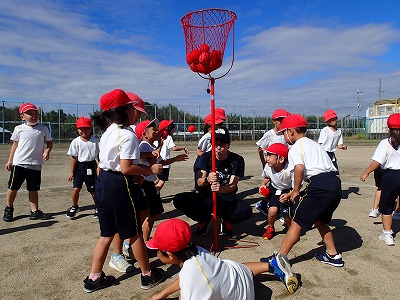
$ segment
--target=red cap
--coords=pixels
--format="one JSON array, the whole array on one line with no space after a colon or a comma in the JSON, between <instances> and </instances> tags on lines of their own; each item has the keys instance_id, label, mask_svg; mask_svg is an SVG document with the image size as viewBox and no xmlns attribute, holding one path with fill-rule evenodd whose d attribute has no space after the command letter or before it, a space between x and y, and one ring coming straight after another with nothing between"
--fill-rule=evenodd
<instances>
[{"instance_id":1,"label":"red cap","mask_svg":"<svg viewBox=\"0 0 400 300\"><path fill-rule=\"evenodd\" d=\"M164 120L160 121L158 129L160 131L164 131L168 126L174 122L174 120Z\"/></svg>"},{"instance_id":2,"label":"red cap","mask_svg":"<svg viewBox=\"0 0 400 300\"><path fill-rule=\"evenodd\" d=\"M278 132L282 132L282 131L290 128L294 128L307 127L307 123L306 119L302 116L298 114L292 114L284 118L281 124L280 129Z\"/></svg>"},{"instance_id":3,"label":"red cap","mask_svg":"<svg viewBox=\"0 0 400 300\"><path fill-rule=\"evenodd\" d=\"M27 102L27 103L22 104L19 108L19 114L22 114L29 110L34 110L38 111L38 108L33 104Z\"/></svg>"},{"instance_id":4,"label":"red cap","mask_svg":"<svg viewBox=\"0 0 400 300\"><path fill-rule=\"evenodd\" d=\"M327 122L332 119L335 118L337 118L337 115L335 111L333 110L327 110L323 115L324 121Z\"/></svg>"},{"instance_id":5,"label":"red cap","mask_svg":"<svg viewBox=\"0 0 400 300\"><path fill-rule=\"evenodd\" d=\"M154 233L154 237L147 242L146 246L150 249L165 251L176 252L184 249L191 244L192 232L190 227L188 223L182 220L175 218L171 218L171 219L163 221L159 224Z\"/></svg>"},{"instance_id":6,"label":"red cap","mask_svg":"<svg viewBox=\"0 0 400 300\"><path fill-rule=\"evenodd\" d=\"M145 104L141 97L140 97L134 93L130 92L128 92L126 93L131 100L134 101L133 106L139 111L147 115L149 115L148 114L145 109Z\"/></svg>"},{"instance_id":7,"label":"red cap","mask_svg":"<svg viewBox=\"0 0 400 300\"><path fill-rule=\"evenodd\" d=\"M400 128L400 113L396 113L389 116L387 121L387 125L389 129L396 128Z\"/></svg>"},{"instance_id":8,"label":"red cap","mask_svg":"<svg viewBox=\"0 0 400 300\"><path fill-rule=\"evenodd\" d=\"M122 106L133 102L123 90L120 89L116 89L103 95L100 99L100 108L104 111Z\"/></svg>"},{"instance_id":9,"label":"red cap","mask_svg":"<svg viewBox=\"0 0 400 300\"><path fill-rule=\"evenodd\" d=\"M271 153L285 158L286 160L288 157L288 151L289 151L287 146L281 143L275 143L264 149L267 153Z\"/></svg>"},{"instance_id":10,"label":"red cap","mask_svg":"<svg viewBox=\"0 0 400 300\"><path fill-rule=\"evenodd\" d=\"M290 115L291 114L287 111L283 109L278 109L274 111L272 115L272 120L274 120L278 118L284 118Z\"/></svg>"},{"instance_id":11,"label":"red cap","mask_svg":"<svg viewBox=\"0 0 400 300\"><path fill-rule=\"evenodd\" d=\"M224 120L225 122L226 118L225 110L221 108L215 108L215 115Z\"/></svg>"},{"instance_id":12,"label":"red cap","mask_svg":"<svg viewBox=\"0 0 400 300\"><path fill-rule=\"evenodd\" d=\"M216 114L215 117L215 124L218 125L219 125L225 122L226 118L225 118L222 116ZM207 124L211 124L212 122L211 114L207 115L204 119L204 123Z\"/></svg>"},{"instance_id":13,"label":"red cap","mask_svg":"<svg viewBox=\"0 0 400 300\"><path fill-rule=\"evenodd\" d=\"M91 122L92 121L88 118L84 117L81 117L77 119L76 124L76 128L90 128L92 127Z\"/></svg>"},{"instance_id":14,"label":"red cap","mask_svg":"<svg viewBox=\"0 0 400 300\"><path fill-rule=\"evenodd\" d=\"M142 139L143 134L148 126L149 127L153 122L157 127L159 123L158 119L154 119L152 120L146 120L138 123L135 128L135 133L138 138L138 139Z\"/></svg>"}]
</instances>

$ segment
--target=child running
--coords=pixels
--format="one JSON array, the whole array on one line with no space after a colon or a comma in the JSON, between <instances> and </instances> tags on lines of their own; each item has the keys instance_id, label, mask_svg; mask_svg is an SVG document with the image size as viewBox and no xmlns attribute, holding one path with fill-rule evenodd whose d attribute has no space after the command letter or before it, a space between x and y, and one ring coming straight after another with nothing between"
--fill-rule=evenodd
<instances>
[{"instance_id":1,"label":"child running","mask_svg":"<svg viewBox=\"0 0 400 300\"><path fill-rule=\"evenodd\" d=\"M6 195L6 206L4 210L3 220L6 222L13 222L14 204L19 188L20 189L25 180L28 192L28 197L30 204L30 220L45 220L51 217L39 210L38 201L38 193L41 183L41 174L42 166L49 158L53 145L49 130L45 125L39 124L38 118L39 114L36 106L30 103L25 103L20 106L19 110L20 118L26 123L16 126L11 137L12 144L8 160L4 169L11 172L8 183L8 189ZM43 150L46 143L47 149Z\"/></svg>"},{"instance_id":2,"label":"child running","mask_svg":"<svg viewBox=\"0 0 400 300\"><path fill-rule=\"evenodd\" d=\"M323 115L324 120L328 126L324 127L320 132L319 139L318 137L318 142L323 148L327 153L332 161L333 164L337 170L337 174L339 175L339 168L337 163L337 159L335 155L336 149L340 149L347 150L347 146L343 142L343 136L341 130L337 128L337 122L338 118L336 112L333 110L327 110Z\"/></svg>"},{"instance_id":3,"label":"child running","mask_svg":"<svg viewBox=\"0 0 400 300\"><path fill-rule=\"evenodd\" d=\"M84 291L89 293L113 285L116 280L114 276L106 276L102 269L111 243L115 234L119 234L121 240L129 239L135 257L141 270L141 289L148 289L160 283L164 277L164 273L162 269L150 267L147 253L143 239L142 230L139 215L140 206L144 203L140 197L139 188L134 183L132 175L155 174L161 172L162 166L156 163L150 167L135 165L134 161L139 159L138 145L135 145L134 133L126 127L134 123L134 108L130 99L124 91L119 88L103 95L100 100L101 115L92 117L96 123L104 132L99 142L100 154L99 166L100 172L97 178L95 189L95 202L98 209L98 215L100 227L100 236L94 250L90 275L84 281Z\"/></svg>"},{"instance_id":4,"label":"child running","mask_svg":"<svg viewBox=\"0 0 400 300\"><path fill-rule=\"evenodd\" d=\"M203 299L242 300L255 300L254 281L254 277L262 273L269 272L273 274L284 283L290 295L298 289L298 280L296 274L292 273L290 263L286 256L278 253L270 262L256 262L240 263L226 259L220 259L214 256L204 249L195 245L192 241L192 232L189 224L179 219L173 218L162 222L158 225L153 238L146 244L148 248L156 250L158 258L165 264L173 264L177 265L181 268L178 279L162 291L153 296L150 300L161 299L166 299L173 293L180 291L180 299L184 300Z\"/></svg>"},{"instance_id":5,"label":"child running","mask_svg":"<svg viewBox=\"0 0 400 300\"><path fill-rule=\"evenodd\" d=\"M276 109L272 114L272 122L274 123L274 127L266 132L264 134L260 140L255 143L258 147L258 152L262 166L264 169L266 163L265 158L265 154L264 149L269 147L271 144L276 143L281 143L287 145L284 138L282 136L276 135L279 130L283 119L289 115L291 114L287 111L283 109Z\"/></svg>"},{"instance_id":6,"label":"child running","mask_svg":"<svg viewBox=\"0 0 400 300\"><path fill-rule=\"evenodd\" d=\"M290 227L289 208L290 202L285 195L289 193L292 186L292 182L290 173L288 169L288 148L286 145L279 143L275 143L264 149L266 152L266 163L262 175L264 179L259 189L260 193L265 195L268 194L263 201L263 205L267 208L266 212L268 217L268 225L263 236L264 239L268 240L272 239L275 234L275 226L274 226L278 213L285 219L286 224Z\"/></svg>"},{"instance_id":7,"label":"child running","mask_svg":"<svg viewBox=\"0 0 400 300\"><path fill-rule=\"evenodd\" d=\"M341 182L338 176L336 176L336 170L327 154L319 144L306 137L307 120L300 115L294 114L283 119L279 133L284 135L286 141L291 147L288 154L289 164L288 168L293 174L293 188L287 197L290 201L294 202L292 218L291 224L286 234L278 252L287 255L294 245L298 242L302 229L306 230L310 230L314 224L317 228L326 246L326 253L316 253L315 258L321 262L334 266L340 267L344 265L341 254L337 252L332 232L328 224L331 220L333 213L339 205L341 198ZM309 183L304 196L300 197L300 190L303 179Z\"/></svg>"},{"instance_id":8,"label":"child running","mask_svg":"<svg viewBox=\"0 0 400 300\"><path fill-rule=\"evenodd\" d=\"M400 196L400 117L400 113L389 115L387 122L389 133L389 137L381 141L377 147L373 156L370 166L361 174L360 179L361 181L365 181L369 174L381 167L385 172L381 179L381 192L379 204L379 211L382 215L382 220L383 230L378 238L387 245L391 246L395 244L392 227L392 215L397 197Z\"/></svg>"},{"instance_id":9,"label":"child running","mask_svg":"<svg viewBox=\"0 0 400 300\"><path fill-rule=\"evenodd\" d=\"M85 117L79 117L76 122L76 128L79 136L72 141L67 154L71 156L70 173L68 180L73 182L72 199L72 205L66 213L66 218L75 218L79 208L78 201L80 192L84 182L88 192L94 197L97 164L96 159L98 159L99 151L98 140L93 135L91 120ZM97 210L96 208L93 217L97 219Z\"/></svg>"}]
</instances>

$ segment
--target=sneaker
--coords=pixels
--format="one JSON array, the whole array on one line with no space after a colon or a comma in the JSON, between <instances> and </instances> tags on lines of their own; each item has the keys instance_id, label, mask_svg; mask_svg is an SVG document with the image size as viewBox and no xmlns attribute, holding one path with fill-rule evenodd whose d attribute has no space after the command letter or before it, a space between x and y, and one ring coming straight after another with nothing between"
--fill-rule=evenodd
<instances>
[{"instance_id":1,"label":"sneaker","mask_svg":"<svg viewBox=\"0 0 400 300\"><path fill-rule=\"evenodd\" d=\"M337 254L333 257L332 257L328 254L326 252L324 253L316 253L315 256L316 259L321 262L324 263L334 266L338 267L342 267L344 264L341 254Z\"/></svg>"},{"instance_id":2,"label":"sneaker","mask_svg":"<svg viewBox=\"0 0 400 300\"><path fill-rule=\"evenodd\" d=\"M389 246L393 246L395 243L395 241L392 235L393 233L393 231L392 230L388 231L382 230L382 232L378 239L385 243L385 244Z\"/></svg>"},{"instance_id":3,"label":"sneaker","mask_svg":"<svg viewBox=\"0 0 400 300\"><path fill-rule=\"evenodd\" d=\"M46 220L51 219L51 217L45 214L40 210L37 210L33 212L31 211L29 218L31 220Z\"/></svg>"},{"instance_id":4,"label":"sneaker","mask_svg":"<svg viewBox=\"0 0 400 300\"><path fill-rule=\"evenodd\" d=\"M208 226L210 222L210 221L206 222L200 222L198 223L198 227L195 233L195 234L199 236L203 236L208 234Z\"/></svg>"},{"instance_id":5,"label":"sneaker","mask_svg":"<svg viewBox=\"0 0 400 300\"><path fill-rule=\"evenodd\" d=\"M145 276L141 275L141 288L146 290L151 288L157 285L163 281L165 274L164 270L163 270L160 268L151 268L151 275L149 276Z\"/></svg>"},{"instance_id":6,"label":"sneaker","mask_svg":"<svg viewBox=\"0 0 400 300\"><path fill-rule=\"evenodd\" d=\"M98 219L98 212L97 208L95 208L93 216L94 219Z\"/></svg>"},{"instance_id":7,"label":"sneaker","mask_svg":"<svg viewBox=\"0 0 400 300\"><path fill-rule=\"evenodd\" d=\"M281 280L285 285L289 293L292 294L297 290L299 285L297 276L292 272L291 266L289 261L286 255L278 253L274 257L269 263L273 270L273 272L277 278Z\"/></svg>"},{"instance_id":8,"label":"sneaker","mask_svg":"<svg viewBox=\"0 0 400 300\"><path fill-rule=\"evenodd\" d=\"M222 219L221 220L221 227L220 234L228 236L233 236L234 234L233 228L231 223Z\"/></svg>"},{"instance_id":9,"label":"sneaker","mask_svg":"<svg viewBox=\"0 0 400 300\"><path fill-rule=\"evenodd\" d=\"M275 234L275 228L273 227L267 226L265 233L263 234L263 238L264 240L268 240L272 239Z\"/></svg>"},{"instance_id":10,"label":"sneaker","mask_svg":"<svg viewBox=\"0 0 400 300\"><path fill-rule=\"evenodd\" d=\"M266 216L268 216L268 210L269 206L268 203L262 200L262 201L257 202L255 208L260 211L260 212Z\"/></svg>"},{"instance_id":11,"label":"sneaker","mask_svg":"<svg viewBox=\"0 0 400 300\"><path fill-rule=\"evenodd\" d=\"M132 248L131 248L129 243L124 241L123 244L122 250L123 254L126 257L124 258L131 259L135 259L132 251Z\"/></svg>"},{"instance_id":12,"label":"sneaker","mask_svg":"<svg viewBox=\"0 0 400 300\"><path fill-rule=\"evenodd\" d=\"M15 208L6 206L4 210L3 220L6 222L12 222L13 220L13 213L14 209Z\"/></svg>"},{"instance_id":13,"label":"sneaker","mask_svg":"<svg viewBox=\"0 0 400 300\"><path fill-rule=\"evenodd\" d=\"M134 266L127 262L123 254L112 254L109 262L109 266L114 269L122 273L129 273L134 271L135 270Z\"/></svg>"},{"instance_id":14,"label":"sneaker","mask_svg":"<svg viewBox=\"0 0 400 300\"><path fill-rule=\"evenodd\" d=\"M88 293L90 293L94 291L114 285L116 278L113 276L106 276L102 271L101 277L95 281L91 280L88 276L83 282L84 282L84 286L83 290Z\"/></svg>"},{"instance_id":15,"label":"sneaker","mask_svg":"<svg viewBox=\"0 0 400 300\"><path fill-rule=\"evenodd\" d=\"M377 210L379 209L373 208L372 208L369 213L369 217L376 218L380 216L382 214Z\"/></svg>"},{"instance_id":16,"label":"sneaker","mask_svg":"<svg viewBox=\"0 0 400 300\"><path fill-rule=\"evenodd\" d=\"M392 216L393 220L400 220L400 212L394 211Z\"/></svg>"},{"instance_id":17,"label":"sneaker","mask_svg":"<svg viewBox=\"0 0 400 300\"><path fill-rule=\"evenodd\" d=\"M74 218L76 215L78 211L79 213L79 206L71 206L67 212L66 215L67 218Z\"/></svg>"}]
</instances>

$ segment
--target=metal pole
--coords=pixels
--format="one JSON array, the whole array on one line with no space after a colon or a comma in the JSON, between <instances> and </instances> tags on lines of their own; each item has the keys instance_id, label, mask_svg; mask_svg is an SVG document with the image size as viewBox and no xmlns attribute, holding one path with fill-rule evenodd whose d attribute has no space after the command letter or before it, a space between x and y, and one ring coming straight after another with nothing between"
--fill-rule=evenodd
<instances>
[{"instance_id":1,"label":"metal pole","mask_svg":"<svg viewBox=\"0 0 400 300\"><path fill-rule=\"evenodd\" d=\"M58 114L58 120L59 134L58 134L59 136L58 141L60 145L61 141L61 110L60 105L59 103Z\"/></svg>"},{"instance_id":2,"label":"metal pole","mask_svg":"<svg viewBox=\"0 0 400 300\"><path fill-rule=\"evenodd\" d=\"M216 158L215 143L216 145L215 138L215 107L214 92L214 88L215 78L211 77L210 80L211 105L212 132L211 136L212 148L212 158L211 162L212 168L212 172L216 172ZM211 249L211 250L215 252L217 250L218 246L218 242L217 221L217 196L216 192L212 192L213 206L213 243Z\"/></svg>"},{"instance_id":3,"label":"metal pole","mask_svg":"<svg viewBox=\"0 0 400 300\"><path fill-rule=\"evenodd\" d=\"M2 132L3 138L3 144L5 144L5 115L4 117L5 111L5 101L2 101L2 118L3 134Z\"/></svg>"}]
</instances>

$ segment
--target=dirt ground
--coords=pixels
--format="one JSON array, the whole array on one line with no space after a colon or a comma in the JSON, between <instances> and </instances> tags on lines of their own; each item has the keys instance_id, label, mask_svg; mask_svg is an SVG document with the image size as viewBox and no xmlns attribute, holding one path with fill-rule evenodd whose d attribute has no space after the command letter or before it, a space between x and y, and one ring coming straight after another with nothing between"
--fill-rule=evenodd
<instances>
[{"instance_id":1,"label":"dirt ground","mask_svg":"<svg viewBox=\"0 0 400 300\"><path fill-rule=\"evenodd\" d=\"M66 219L65 213L71 204L71 185L67 180L69 172L69 159L66 154L68 145L56 144L49 160L43 168L39 205L44 212L52 215L53 219L45 221L32 221L28 219L29 207L25 187L19 191L15 204L15 221L8 223L0 220L0 251L1 255L0 272L0 299L146 299L172 282L177 276L178 268L164 265L160 267L167 271L168 277L164 283L148 291L140 290L140 269L129 275L119 273L108 266L108 258L104 267L105 274L114 275L120 280L118 285L89 294L83 291L83 279L89 274L93 248L99 236L98 221L92 217L93 205L90 195L83 189L80 201L81 211L75 220ZM295 272L300 273L303 285L294 295L289 295L283 284L270 275L262 275L256 279L256 299L398 299L399 290L393 286L397 282L400 257L400 244L390 247L377 240L382 227L380 218L374 219L368 217L375 189L372 174L364 184L358 177L367 166L377 143L365 145L353 141L347 151L338 150L337 155L342 178L343 199L331 223L338 250L342 252L345 263L343 269L322 264L313 258L315 252L324 249L316 229L304 234L289 254ZM284 236L284 227L277 221L276 228L278 233L271 241L261 239L267 219L255 209L250 220L234 226L236 236L232 239L219 239L219 258L227 258L239 261L258 261L260 257L268 256L278 249ZM162 219L177 217L194 224L173 207L171 199L174 194L193 189L192 166L194 162L196 143L185 143L191 153L190 160L172 165L170 180L162 191L166 211ZM257 192L260 183L261 165L254 142L232 142L231 150L244 156L246 164L245 178L239 184L239 196L253 206L262 198ZM5 204L5 195L9 173L3 169L0 175L3 208ZM4 166L8 157L10 145L0 145L0 166ZM203 239L193 238L195 242L209 249L213 238L208 237ZM400 221L394 221L393 226L395 233L400 232ZM161 263L154 256L151 260L152 265L159 267Z\"/></svg>"}]
</instances>

